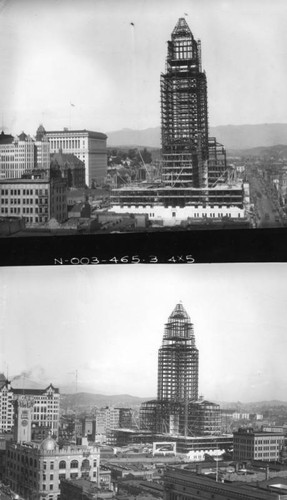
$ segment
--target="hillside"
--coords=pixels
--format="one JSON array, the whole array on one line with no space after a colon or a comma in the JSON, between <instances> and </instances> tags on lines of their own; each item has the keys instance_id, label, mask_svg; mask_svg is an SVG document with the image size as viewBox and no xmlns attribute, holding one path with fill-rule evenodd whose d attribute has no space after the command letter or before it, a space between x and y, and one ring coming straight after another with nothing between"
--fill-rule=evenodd
<instances>
[{"instance_id":1,"label":"hillside","mask_svg":"<svg viewBox=\"0 0 287 500\"><path fill-rule=\"evenodd\" d=\"M266 147L278 145L278 144L287 145L287 124L256 124L254 125L230 125L210 127L209 135L216 137L218 142L222 143L226 149L239 150L260 147ZM125 146L154 147L158 148L161 144L161 136L160 127L155 127L142 130L123 129L118 131L107 132L108 138L108 146Z\"/></svg>"},{"instance_id":2,"label":"hillside","mask_svg":"<svg viewBox=\"0 0 287 500\"><path fill-rule=\"evenodd\" d=\"M92 406L102 407L109 406L130 407L134 406L139 405L143 402L153 398L142 398L129 395L126 394L122 395L109 395L95 394L83 392L82 393L72 394L61 394L61 406L63 409L72 408L86 408Z\"/></svg>"},{"instance_id":3,"label":"hillside","mask_svg":"<svg viewBox=\"0 0 287 500\"><path fill-rule=\"evenodd\" d=\"M270 157L277 159L287 158L287 145L282 144L278 144L278 145L266 147L259 147L247 149L235 150L230 149L226 152L228 156L247 156L252 157L254 156L271 158Z\"/></svg>"}]
</instances>

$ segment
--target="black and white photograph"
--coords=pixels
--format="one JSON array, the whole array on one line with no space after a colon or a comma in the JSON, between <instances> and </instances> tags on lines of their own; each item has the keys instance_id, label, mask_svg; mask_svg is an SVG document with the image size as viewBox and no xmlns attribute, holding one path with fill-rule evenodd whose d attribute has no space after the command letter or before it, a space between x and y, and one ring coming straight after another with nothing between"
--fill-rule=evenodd
<instances>
[{"instance_id":1,"label":"black and white photograph","mask_svg":"<svg viewBox=\"0 0 287 500\"><path fill-rule=\"evenodd\" d=\"M175 265L76 267L43 267L1 268L0 422L0 494L2 499L39 500L109 499L114 500L199 499L203 498L277 500L285 498L287 493L287 435L286 326L287 264L214 264L186 266Z\"/></svg>"},{"instance_id":2,"label":"black and white photograph","mask_svg":"<svg viewBox=\"0 0 287 500\"><path fill-rule=\"evenodd\" d=\"M115 0L0 0L0 112L0 235L14 238L22 237L124 233L156 233L170 231L194 232L199 230L276 228L284 230L287 219L286 191L287 167L286 55L287 37L286 22L287 6L284 0Z\"/></svg>"}]
</instances>

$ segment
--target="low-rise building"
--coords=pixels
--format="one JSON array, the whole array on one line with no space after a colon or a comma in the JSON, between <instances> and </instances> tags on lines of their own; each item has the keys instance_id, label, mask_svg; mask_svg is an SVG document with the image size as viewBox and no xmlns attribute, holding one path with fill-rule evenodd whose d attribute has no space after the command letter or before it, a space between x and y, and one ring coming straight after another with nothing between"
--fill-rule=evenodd
<instances>
[{"instance_id":1,"label":"low-rise building","mask_svg":"<svg viewBox=\"0 0 287 500\"><path fill-rule=\"evenodd\" d=\"M75 204L69 211L68 214L69 219L72 218L90 218L91 216L91 207L90 205L87 201L85 202Z\"/></svg>"},{"instance_id":2,"label":"low-rise building","mask_svg":"<svg viewBox=\"0 0 287 500\"><path fill-rule=\"evenodd\" d=\"M164 496L165 500L201 500L205 499L228 500L278 500L286 498L287 486L282 479L259 483L255 481L252 483L236 482L226 482L219 480L219 476L216 472L214 476L203 475L192 472L189 470L185 470L169 467L164 474Z\"/></svg>"},{"instance_id":3,"label":"low-rise building","mask_svg":"<svg viewBox=\"0 0 287 500\"><path fill-rule=\"evenodd\" d=\"M107 500L111 499L115 497L115 493L111 490L107 488L99 486L93 482L83 479L69 480L65 479L62 480L60 485L61 495L61 500L95 500L93 499L102 500ZM100 471L100 475L102 475L102 471Z\"/></svg>"},{"instance_id":4,"label":"low-rise building","mask_svg":"<svg viewBox=\"0 0 287 500\"><path fill-rule=\"evenodd\" d=\"M191 451L198 451L206 453L210 453L210 450L222 450L227 451L233 448L233 438L232 434L211 435L197 436L179 436L167 434L161 434L146 430L124 429L115 429L109 432L112 436L112 444L118 446L126 446L130 444L140 444L158 442L165 442L176 443L176 447L177 453L183 454L187 454Z\"/></svg>"}]
</instances>

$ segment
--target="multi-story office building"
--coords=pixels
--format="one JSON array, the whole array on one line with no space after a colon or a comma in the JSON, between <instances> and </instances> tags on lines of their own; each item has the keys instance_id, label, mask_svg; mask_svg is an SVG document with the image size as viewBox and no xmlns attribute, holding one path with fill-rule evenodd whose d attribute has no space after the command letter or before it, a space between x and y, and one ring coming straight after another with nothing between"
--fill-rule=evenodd
<instances>
[{"instance_id":1,"label":"multi-story office building","mask_svg":"<svg viewBox=\"0 0 287 500\"><path fill-rule=\"evenodd\" d=\"M63 131L47 131L46 134L50 144L50 149L51 153L59 152L61 149L63 153L71 153L84 162L85 166L85 177L87 186L92 187L93 183L101 185L104 181L107 174L107 153L106 144L107 136L102 133L85 130L70 130L65 128Z\"/></svg>"},{"instance_id":2,"label":"multi-story office building","mask_svg":"<svg viewBox=\"0 0 287 500\"><path fill-rule=\"evenodd\" d=\"M39 223L48 222L51 218L55 218L59 222L67 221L67 204L66 181L62 179L52 178L41 173L39 175L32 172L24 176L28 178L14 179L0 179L0 217L23 217L29 223Z\"/></svg>"},{"instance_id":3,"label":"multi-story office building","mask_svg":"<svg viewBox=\"0 0 287 500\"><path fill-rule=\"evenodd\" d=\"M244 218L244 194L242 182L237 182L232 168L227 167L224 147L208 135L207 79L201 63L201 45L199 40L195 40L185 18L180 18L171 34L171 39L168 43L168 50L166 62L166 71L161 76L161 124L162 146L162 171L161 182L125 186L112 191L111 210L118 213L146 213L152 222L160 220L166 225L176 225L188 219L216 219L229 218L238 220Z\"/></svg>"},{"instance_id":4,"label":"multi-story office building","mask_svg":"<svg viewBox=\"0 0 287 500\"><path fill-rule=\"evenodd\" d=\"M25 171L35 169L33 168L49 169L50 161L50 146L48 140L44 135L38 134L38 130L37 133L36 140L23 132L18 136L14 137L3 133L0 134L0 179L19 179Z\"/></svg>"},{"instance_id":5,"label":"multi-story office building","mask_svg":"<svg viewBox=\"0 0 287 500\"><path fill-rule=\"evenodd\" d=\"M44 127L40 125L37 130L35 140L35 149L36 147L35 156L35 168L40 169L44 169L48 170L50 167L50 146L49 141L46 135Z\"/></svg>"},{"instance_id":6,"label":"multi-story office building","mask_svg":"<svg viewBox=\"0 0 287 500\"><path fill-rule=\"evenodd\" d=\"M58 435L60 402L60 398L59 389L55 388L50 384L46 389L18 389L11 387L11 384L7 379L0 389L0 431L4 432L12 429L14 424L15 406L17 407L17 402L20 403L27 400L31 405L31 426L38 427L45 427L53 433L53 435Z\"/></svg>"},{"instance_id":7,"label":"multi-story office building","mask_svg":"<svg viewBox=\"0 0 287 500\"><path fill-rule=\"evenodd\" d=\"M282 432L271 432L255 431L251 428L243 428L233 433L234 439L234 447L233 458L238 461L251 459L252 460L275 461L279 460L281 451L284 445L285 437Z\"/></svg>"},{"instance_id":8,"label":"multi-story office building","mask_svg":"<svg viewBox=\"0 0 287 500\"><path fill-rule=\"evenodd\" d=\"M95 418L96 424L96 434L102 434L106 435L111 433L109 432L115 429L126 428L132 428L132 412L130 408L119 408L108 407L97 410Z\"/></svg>"},{"instance_id":9,"label":"multi-story office building","mask_svg":"<svg viewBox=\"0 0 287 500\"><path fill-rule=\"evenodd\" d=\"M184 436L193 435L220 434L220 410L219 406L202 399L198 400L198 366L199 354L195 344L194 328L189 316L180 302L175 308L169 317L164 330L163 341L158 353L158 381L157 400L147 401L141 405L140 416L141 428L146 430Z\"/></svg>"},{"instance_id":10,"label":"multi-story office building","mask_svg":"<svg viewBox=\"0 0 287 500\"><path fill-rule=\"evenodd\" d=\"M13 392L10 384L1 373L0 397L0 433L12 431L14 415L13 396Z\"/></svg>"},{"instance_id":11,"label":"multi-story office building","mask_svg":"<svg viewBox=\"0 0 287 500\"><path fill-rule=\"evenodd\" d=\"M22 132L18 137L7 139L2 135L2 141L0 135L0 158L1 178L8 179L16 179L21 178L21 175L27 170L33 169L35 165L35 143L32 137Z\"/></svg>"},{"instance_id":12,"label":"multi-story office building","mask_svg":"<svg viewBox=\"0 0 287 500\"><path fill-rule=\"evenodd\" d=\"M98 478L99 462L100 456L98 447L90 446L85 442L81 445L65 446L61 448L57 445L56 441L49 436L41 443L28 442L24 443L7 443L7 457L6 464L5 481L9 483L13 491L23 497L29 499L36 498L39 500L58 500L60 493L60 483L61 479L70 479L85 478L97 483Z\"/></svg>"}]
</instances>

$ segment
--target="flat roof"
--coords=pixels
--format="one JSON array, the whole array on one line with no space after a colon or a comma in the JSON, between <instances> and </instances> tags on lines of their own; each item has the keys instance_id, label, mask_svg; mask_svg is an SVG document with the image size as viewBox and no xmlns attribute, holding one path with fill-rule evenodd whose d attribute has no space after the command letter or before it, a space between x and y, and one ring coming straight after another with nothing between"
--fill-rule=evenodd
<instances>
[{"instance_id":1,"label":"flat roof","mask_svg":"<svg viewBox=\"0 0 287 500\"><path fill-rule=\"evenodd\" d=\"M274 431L263 431L245 430L239 430L233 432L233 435L248 436L264 437L265 436L277 436L284 437L284 434L282 430Z\"/></svg>"},{"instance_id":2,"label":"flat roof","mask_svg":"<svg viewBox=\"0 0 287 500\"><path fill-rule=\"evenodd\" d=\"M86 130L88 129L76 130L71 130L67 129L69 130L62 130L46 131L45 135L58 134L87 134L89 137L101 139L107 139L107 135L103 133L94 131Z\"/></svg>"},{"instance_id":3,"label":"flat roof","mask_svg":"<svg viewBox=\"0 0 287 500\"><path fill-rule=\"evenodd\" d=\"M256 499L269 500L273 498L278 498L276 494L269 490L256 487L256 483L250 484L240 482L228 483L215 482L214 479L206 477L206 475L199 475L189 470L180 469L168 467L166 473L167 476L175 474L179 476L179 480L181 479L188 483L190 480L190 486L193 487L200 486L210 488L211 484L214 492L216 496L216 489L236 494L236 499L241 493L241 498L252 498Z\"/></svg>"},{"instance_id":4,"label":"flat roof","mask_svg":"<svg viewBox=\"0 0 287 500\"><path fill-rule=\"evenodd\" d=\"M117 188L112 189L112 193L114 192L129 191L144 191L151 190L156 192L161 191L171 191L169 190L176 191L191 191L198 192L202 191L215 192L225 190L235 190L242 189L242 183L237 183L232 185L222 184L218 186L204 188L206 187L195 188L197 187L181 187L183 186L178 187L166 186L154 184L146 185L148 184L142 185L128 185Z\"/></svg>"}]
</instances>

